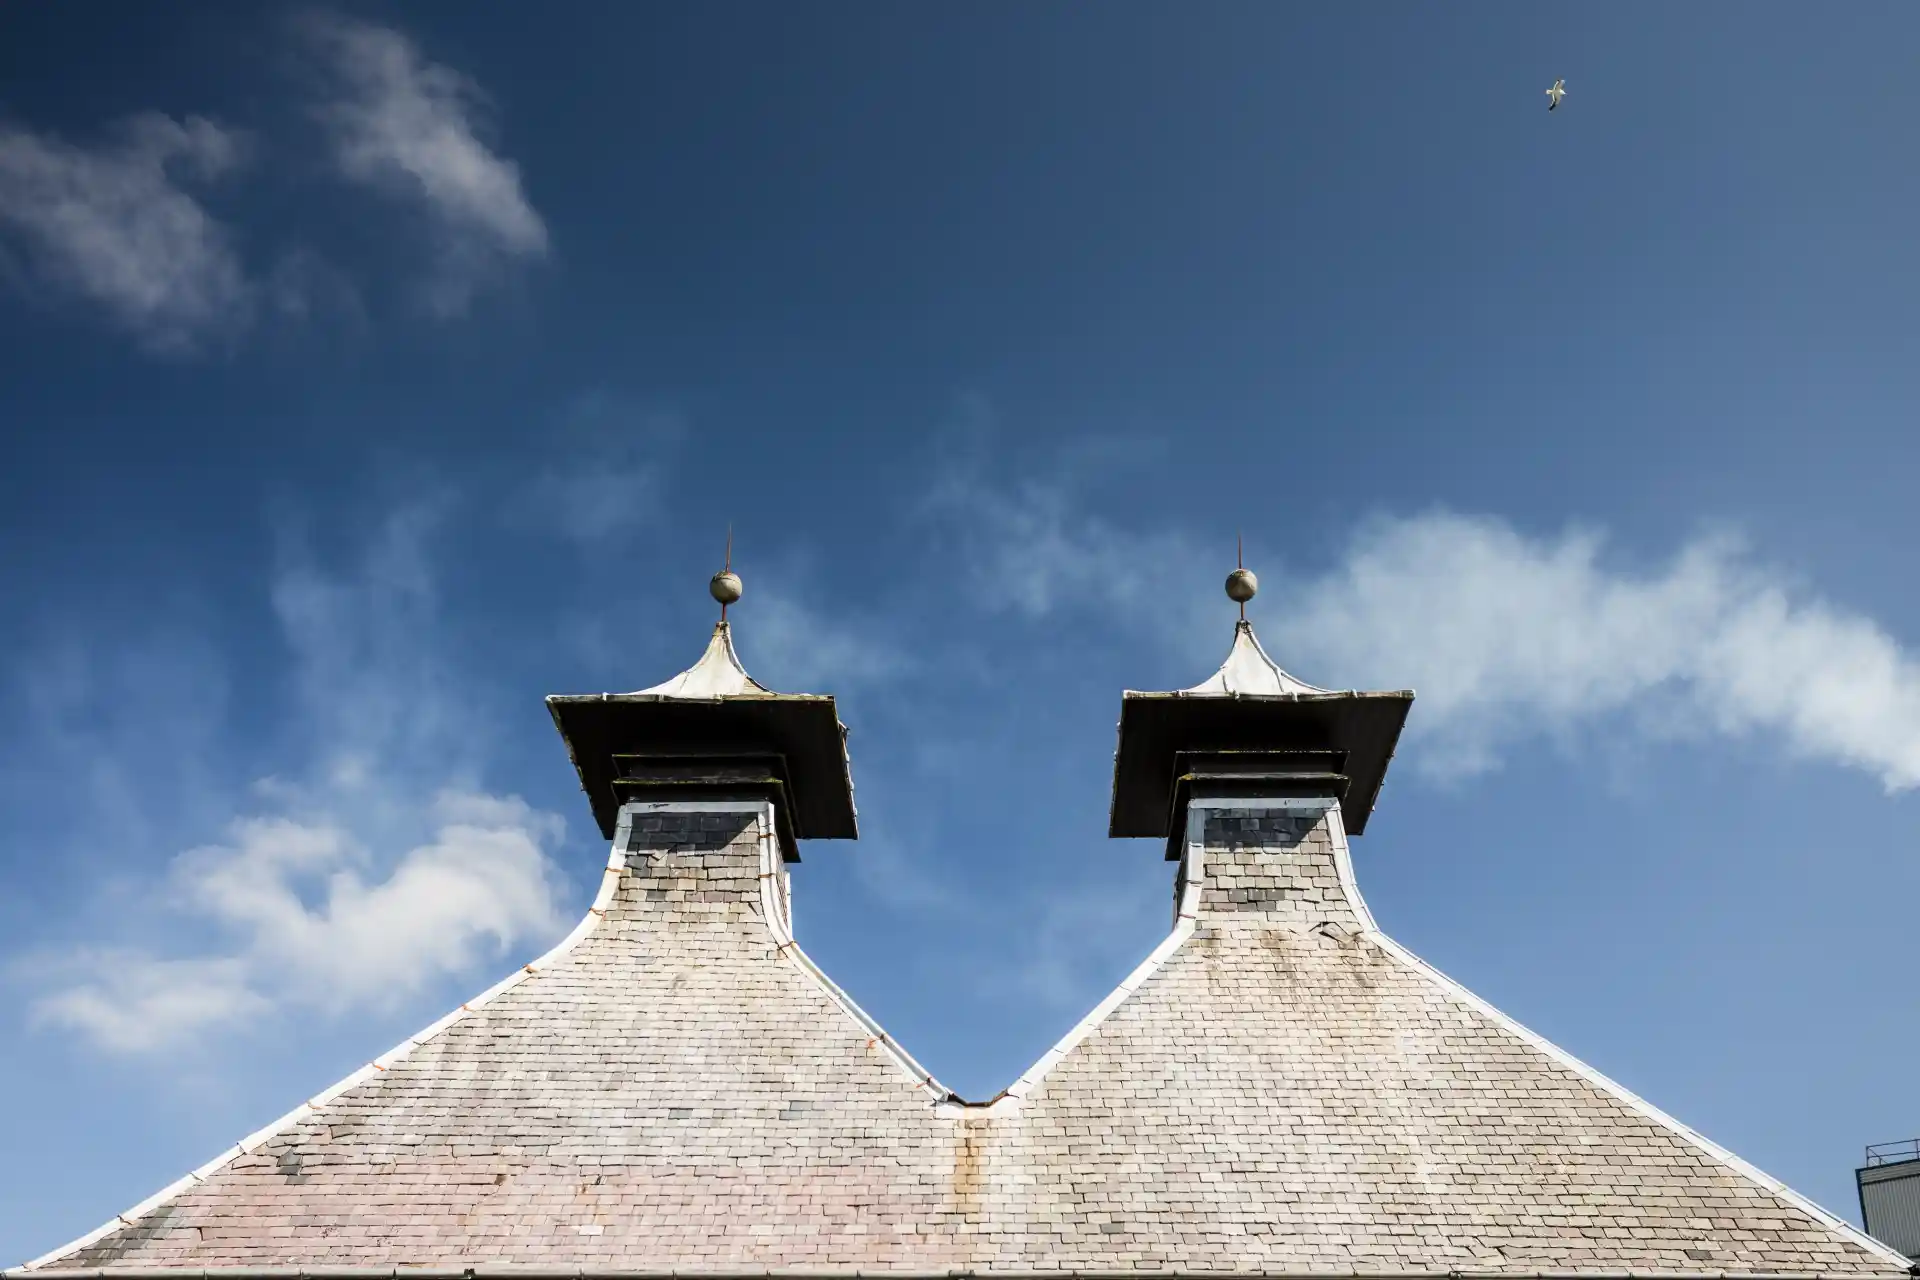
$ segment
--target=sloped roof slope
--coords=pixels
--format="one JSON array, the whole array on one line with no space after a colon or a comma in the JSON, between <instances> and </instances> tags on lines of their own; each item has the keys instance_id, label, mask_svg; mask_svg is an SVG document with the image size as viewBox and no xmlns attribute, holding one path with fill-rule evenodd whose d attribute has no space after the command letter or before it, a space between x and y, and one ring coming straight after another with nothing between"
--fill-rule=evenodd
<instances>
[{"instance_id":1,"label":"sloped roof slope","mask_svg":"<svg viewBox=\"0 0 1920 1280\"><path fill-rule=\"evenodd\" d=\"M1902 1266L1891 1252L1760 1177L1486 1007L1380 934L1353 886L1337 810L1290 815L1233 809L1192 814L1206 866L1186 884L1190 934L1036 1083L989 1150L995 1168L1073 1170L1072 1178L1042 1179L993 1206L1002 1219L980 1262L1009 1268L1033 1261L1032 1241L1054 1224L1048 1255L1061 1267L1224 1265L1285 1273L1500 1272L1885 1272Z\"/></svg>"},{"instance_id":2,"label":"sloped roof slope","mask_svg":"<svg viewBox=\"0 0 1920 1280\"><path fill-rule=\"evenodd\" d=\"M167 1198L34 1265L39 1269L538 1265L591 1270L1260 1271L1298 1274L1664 1272L1700 1274L1897 1275L1902 1260L1507 1022L1379 934L1352 886L1338 810L1194 808L1174 932L1119 991L997 1102L961 1108L808 967L786 931L785 880L766 815L673 813L641 819L634 852L617 854L592 927L552 961Z\"/></svg>"}]
</instances>

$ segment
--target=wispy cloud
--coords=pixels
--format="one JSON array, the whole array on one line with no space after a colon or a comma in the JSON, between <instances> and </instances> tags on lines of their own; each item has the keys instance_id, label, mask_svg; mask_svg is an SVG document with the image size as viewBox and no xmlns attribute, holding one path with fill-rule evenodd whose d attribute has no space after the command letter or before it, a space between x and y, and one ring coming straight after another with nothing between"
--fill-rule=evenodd
<instances>
[{"instance_id":1,"label":"wispy cloud","mask_svg":"<svg viewBox=\"0 0 1920 1280\"><path fill-rule=\"evenodd\" d=\"M475 785L469 744L481 735L434 660L435 607L424 543L435 525L430 510L409 510L389 519L353 574L330 574L307 560L292 559L274 585L275 608L292 653L301 735L312 744L295 777L261 778L218 840L180 852L140 905L146 926L162 922L183 947L81 947L66 954L29 956L21 971L42 988L32 1008L36 1022L77 1032L105 1048L129 1053L162 1050L245 1019L301 1008L328 1013L388 1005L444 977L465 972L483 958L560 930L559 879L548 851L561 837L561 819Z\"/></svg>"},{"instance_id":2,"label":"wispy cloud","mask_svg":"<svg viewBox=\"0 0 1920 1280\"><path fill-rule=\"evenodd\" d=\"M743 606L735 640L744 658L752 652L755 672L764 673L766 681L789 691L858 694L904 676L914 665L899 640L880 622L864 615L839 612L807 600L792 589L779 586L754 586L750 606Z\"/></svg>"},{"instance_id":3,"label":"wispy cloud","mask_svg":"<svg viewBox=\"0 0 1920 1280\"><path fill-rule=\"evenodd\" d=\"M251 160L272 155L258 140L205 118L144 112L121 122L98 144L82 145L16 125L0 124L0 269L24 288L97 307L150 351L178 355L227 348L268 316L306 320L320 314L360 314L360 293L349 272L276 229L270 247L249 266L238 245L242 237L207 206L207 195ZM471 78L425 58L407 36L392 28L318 12L299 24L300 38L325 69L325 93L311 108L325 135L334 179L382 193L423 216L431 232L429 276L422 287L428 310L441 317L465 314L476 294L502 279L512 264L544 257L549 248L548 230L522 189L518 168L481 139L488 100Z\"/></svg>"},{"instance_id":4,"label":"wispy cloud","mask_svg":"<svg viewBox=\"0 0 1920 1280\"><path fill-rule=\"evenodd\" d=\"M542 435L540 460L514 492L508 504L511 515L530 528L557 533L598 553L607 553L613 540L657 520L664 501L660 477L686 430L684 421L675 413L636 406L617 395L595 390L573 399L559 415L554 431Z\"/></svg>"},{"instance_id":5,"label":"wispy cloud","mask_svg":"<svg viewBox=\"0 0 1920 1280\"><path fill-rule=\"evenodd\" d=\"M497 280L513 263L542 257L550 247L546 225L525 195L517 166L482 140L488 99L474 81L454 69L427 60L408 37L398 30L337 15L315 14L301 26L330 73L331 95L314 110L325 131L340 175L408 203L423 213L432 229L436 271L425 296L430 309L442 315L464 314L475 294Z\"/></svg>"},{"instance_id":6,"label":"wispy cloud","mask_svg":"<svg viewBox=\"0 0 1920 1280\"><path fill-rule=\"evenodd\" d=\"M1409 762L1432 775L1458 777L1490 770L1516 745L1606 718L1611 732L1665 735L1683 731L1768 739L1796 756L1865 770L1893 791L1920 785L1920 661L1872 619L1823 601L1789 575L1759 562L1734 538L1702 535L1649 568L1608 559L1605 538L1593 530L1531 537L1499 519L1442 512L1370 522L1326 572L1288 577L1264 565L1267 591L1253 611L1277 660L1310 682L1335 687L1415 688L1419 695L1408 731ZM1217 599L1218 563L1179 527L1129 531L1085 513L1069 487L1037 479L1013 486L963 471L934 490L929 506L951 527L976 592L988 604L1039 618L1069 602L1194 658L1201 595Z\"/></svg>"},{"instance_id":7,"label":"wispy cloud","mask_svg":"<svg viewBox=\"0 0 1920 1280\"><path fill-rule=\"evenodd\" d=\"M234 957L167 959L134 949L88 949L56 962L42 956L29 970L47 979L51 990L33 1005L35 1023L77 1031L96 1044L114 1052L131 1054L158 1051L190 1036L272 1011L273 1002L256 990L245 959Z\"/></svg>"},{"instance_id":8,"label":"wispy cloud","mask_svg":"<svg viewBox=\"0 0 1920 1280\"><path fill-rule=\"evenodd\" d=\"M1105 996L1171 928L1171 897L1156 899L1137 892L1137 886L1100 879L1059 889L1038 903L1033 922L1003 959L1005 981L1048 1006L1063 1008L1087 1005Z\"/></svg>"},{"instance_id":9,"label":"wispy cloud","mask_svg":"<svg viewBox=\"0 0 1920 1280\"><path fill-rule=\"evenodd\" d=\"M1221 643L1219 632L1197 625L1218 598L1213 580L1219 562L1192 532L1175 526L1127 527L1089 512L1071 486L1033 477L1009 481L986 472L975 462L960 461L942 467L942 478L927 494L920 509L958 560L966 589L980 608L1037 620L1061 614L1112 618L1117 630L1141 633L1185 662L1204 663Z\"/></svg>"},{"instance_id":10,"label":"wispy cloud","mask_svg":"<svg viewBox=\"0 0 1920 1280\"><path fill-rule=\"evenodd\" d=\"M0 232L13 242L26 279L99 307L150 349L178 354L229 339L248 325L255 295L227 229L211 215L194 191L231 173L241 162L243 147L238 134L197 116L183 121L149 112L123 122L108 141L89 148L16 127L0 127Z\"/></svg>"}]
</instances>

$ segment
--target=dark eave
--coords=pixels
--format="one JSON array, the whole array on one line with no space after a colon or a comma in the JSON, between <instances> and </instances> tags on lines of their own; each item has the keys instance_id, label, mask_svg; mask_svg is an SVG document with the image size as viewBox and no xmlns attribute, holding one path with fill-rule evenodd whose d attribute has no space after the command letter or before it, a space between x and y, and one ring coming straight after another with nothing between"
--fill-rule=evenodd
<instances>
[{"instance_id":1,"label":"dark eave","mask_svg":"<svg viewBox=\"0 0 1920 1280\"><path fill-rule=\"evenodd\" d=\"M791 822L798 839L853 839L858 836L844 729L833 698L827 695L739 694L704 699L643 694L551 695L546 701L604 837L613 837L619 804L615 791L616 755L707 756L774 754L784 758L791 790Z\"/></svg>"},{"instance_id":2,"label":"dark eave","mask_svg":"<svg viewBox=\"0 0 1920 1280\"><path fill-rule=\"evenodd\" d=\"M1343 807L1348 832L1360 835L1375 804L1414 696L1411 690L1275 694L1124 693L1118 737L1109 833L1114 838L1167 837L1173 806L1177 752L1206 751L1337 749L1346 752L1347 799Z\"/></svg>"}]
</instances>

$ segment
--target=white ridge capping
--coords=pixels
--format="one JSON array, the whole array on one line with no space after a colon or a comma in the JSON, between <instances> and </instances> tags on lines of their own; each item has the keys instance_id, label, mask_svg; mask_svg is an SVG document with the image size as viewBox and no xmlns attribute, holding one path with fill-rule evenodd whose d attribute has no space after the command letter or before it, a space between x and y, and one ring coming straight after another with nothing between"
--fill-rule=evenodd
<instances>
[{"instance_id":1,"label":"white ridge capping","mask_svg":"<svg viewBox=\"0 0 1920 1280\"><path fill-rule=\"evenodd\" d=\"M752 813L758 818L759 884L763 917L776 944L775 955L791 958L810 979L867 1033L870 1043L881 1047L936 1104L950 1102L956 1095L937 1081L802 950L791 931L790 908L782 902L779 884L785 865L778 841L772 801L749 799L721 799L627 803L620 811L623 831L631 821L631 814L672 810L681 812Z\"/></svg>"},{"instance_id":2,"label":"white ridge capping","mask_svg":"<svg viewBox=\"0 0 1920 1280\"><path fill-rule=\"evenodd\" d=\"M1134 992L1153 976L1195 931L1204 874L1204 822L1207 809L1277 809L1318 812L1338 803L1329 798L1295 797L1262 797L1258 798L1197 798L1188 802L1182 868L1184 874L1182 892L1172 930L1126 978L1002 1094L981 1110L988 1114L1014 1110L1042 1079Z\"/></svg>"},{"instance_id":3,"label":"white ridge capping","mask_svg":"<svg viewBox=\"0 0 1920 1280\"><path fill-rule=\"evenodd\" d=\"M1904 1271L1913 1271L1914 1262L1703 1135L1512 1018L1381 931L1362 897L1351 864L1349 844L1338 806L1329 813L1329 827L1339 881L1362 926L1363 936L1452 998L1478 1012L1559 1065L1739 1175L1754 1182L1838 1232L1853 1243Z\"/></svg>"},{"instance_id":4,"label":"white ridge capping","mask_svg":"<svg viewBox=\"0 0 1920 1280\"><path fill-rule=\"evenodd\" d=\"M790 891L783 903L779 885L786 866L777 838L772 801L759 800L720 800L689 802L667 802L678 808L719 812L751 812L759 815L759 883L763 917L776 944L775 955L790 958L811 981L867 1033L870 1046L879 1046L937 1107L952 1105L955 1095L926 1070L808 956L791 933Z\"/></svg>"}]
</instances>

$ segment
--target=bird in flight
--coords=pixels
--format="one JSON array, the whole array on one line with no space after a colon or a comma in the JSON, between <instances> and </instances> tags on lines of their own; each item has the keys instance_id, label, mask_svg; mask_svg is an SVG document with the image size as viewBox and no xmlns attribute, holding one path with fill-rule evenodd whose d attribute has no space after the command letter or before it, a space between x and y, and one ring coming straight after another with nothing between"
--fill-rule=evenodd
<instances>
[{"instance_id":1,"label":"bird in flight","mask_svg":"<svg viewBox=\"0 0 1920 1280\"><path fill-rule=\"evenodd\" d=\"M1549 110L1551 111L1557 108L1565 94L1564 79L1557 79L1552 86L1545 92L1549 99Z\"/></svg>"}]
</instances>

